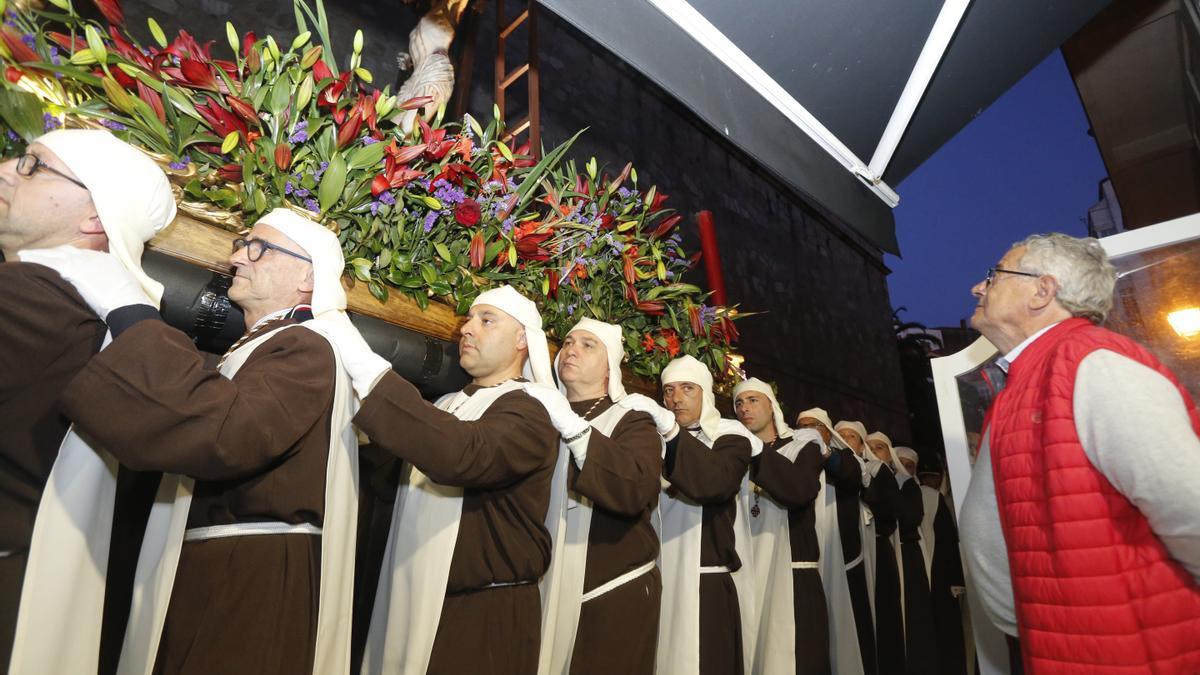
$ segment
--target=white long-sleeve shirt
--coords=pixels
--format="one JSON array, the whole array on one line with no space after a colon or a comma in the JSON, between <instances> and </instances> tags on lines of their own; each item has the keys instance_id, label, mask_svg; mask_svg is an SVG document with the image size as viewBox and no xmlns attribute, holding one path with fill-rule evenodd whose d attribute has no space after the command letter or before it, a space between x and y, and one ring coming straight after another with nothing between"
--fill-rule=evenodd
<instances>
[{"instance_id":1,"label":"white long-sleeve shirt","mask_svg":"<svg viewBox=\"0 0 1200 675\"><path fill-rule=\"evenodd\" d=\"M1097 350L1081 360L1076 377L1073 406L1076 429L1088 460L1145 515L1153 532L1162 540L1168 551L1200 584L1200 439L1192 429L1182 397L1171 382L1152 369L1109 350ZM1009 563L996 499L988 436L986 429L960 517L960 532L966 564L989 617L1003 632L1016 636L1017 629Z\"/></svg>"}]
</instances>

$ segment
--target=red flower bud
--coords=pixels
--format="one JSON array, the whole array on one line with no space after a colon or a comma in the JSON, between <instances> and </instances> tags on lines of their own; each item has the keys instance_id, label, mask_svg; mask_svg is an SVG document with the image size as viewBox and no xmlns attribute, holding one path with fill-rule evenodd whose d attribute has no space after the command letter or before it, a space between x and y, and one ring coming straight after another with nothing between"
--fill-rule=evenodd
<instances>
[{"instance_id":1,"label":"red flower bud","mask_svg":"<svg viewBox=\"0 0 1200 675\"><path fill-rule=\"evenodd\" d=\"M280 171L287 171L291 165L292 161L292 151L289 145L285 143L281 143L275 147L274 156L275 164Z\"/></svg>"}]
</instances>

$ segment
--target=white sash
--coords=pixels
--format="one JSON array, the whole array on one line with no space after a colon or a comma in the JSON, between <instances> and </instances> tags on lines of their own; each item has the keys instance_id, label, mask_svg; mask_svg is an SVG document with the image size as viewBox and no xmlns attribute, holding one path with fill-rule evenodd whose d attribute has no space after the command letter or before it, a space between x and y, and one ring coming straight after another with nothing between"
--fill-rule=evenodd
<instances>
[{"instance_id":1,"label":"white sash","mask_svg":"<svg viewBox=\"0 0 1200 675\"><path fill-rule=\"evenodd\" d=\"M755 602L760 609L757 639L754 649L753 674L758 675L770 675L795 672L795 617L793 603L794 595L788 509L775 502L766 491L762 491L757 500L758 514L749 519L753 539L756 589ZM793 440L776 451L794 463L802 444Z\"/></svg>"},{"instance_id":2,"label":"white sash","mask_svg":"<svg viewBox=\"0 0 1200 675\"><path fill-rule=\"evenodd\" d=\"M12 675L44 675L48 673L95 673L98 667L100 637L118 464L107 452L94 450L71 426L62 442L39 503L26 564L13 647L8 672ZM111 342L111 335L106 335L102 349Z\"/></svg>"},{"instance_id":3,"label":"white sash","mask_svg":"<svg viewBox=\"0 0 1200 675\"><path fill-rule=\"evenodd\" d=\"M826 597L832 672L842 675L862 675L864 670L851 598L839 526L836 487L827 483L826 476L822 471L820 488L814 509L815 522L820 553L820 573ZM866 542L863 546L863 558L869 574L872 568L866 555ZM872 583L868 575L868 587Z\"/></svg>"},{"instance_id":4,"label":"white sash","mask_svg":"<svg viewBox=\"0 0 1200 675\"><path fill-rule=\"evenodd\" d=\"M344 619L351 613L358 496L358 465L357 440L350 422L356 409L348 376L341 366L341 359L335 343L329 341L334 351L336 367L329 450L326 472L317 627L313 673L320 675L349 672L350 624ZM153 669L169 604L184 539L194 484L193 478L174 474L164 474L151 510L136 571L132 605L118 670L118 675L150 675ZM267 332L245 343L226 358L220 369L222 375L231 380L257 347L281 331L298 326L308 328L326 338L318 318L304 323L288 325Z\"/></svg>"},{"instance_id":5,"label":"white sash","mask_svg":"<svg viewBox=\"0 0 1200 675\"><path fill-rule=\"evenodd\" d=\"M661 545L659 564L663 578L663 590L656 672L660 675L699 675L699 611L700 547L703 506L695 503L680 494L673 498L666 495L665 488L670 486L664 481L664 491L660 495L660 505L655 524L660 535ZM737 591L742 624L744 672L751 672L756 641L755 596L753 577L755 565L748 517L749 481L746 477L736 498L735 549L742 563L741 569L731 575ZM760 447L744 426L731 420L720 419L717 436L736 434L751 440L752 447ZM695 437L711 449L715 439L709 439L701 430Z\"/></svg>"},{"instance_id":6,"label":"white sash","mask_svg":"<svg viewBox=\"0 0 1200 675\"><path fill-rule=\"evenodd\" d=\"M583 595L592 506L590 499L568 490L565 479L561 485L567 497L563 535L556 540L549 571L543 578L541 586L543 605L543 628L539 669L540 674L568 675L576 637ZM628 410L613 404L609 409L591 421L593 429L609 437ZM589 598L598 597L594 590ZM552 512L557 501L552 499ZM624 581L636 578L637 573ZM609 590L620 586L616 583Z\"/></svg>"},{"instance_id":7,"label":"white sash","mask_svg":"<svg viewBox=\"0 0 1200 675\"><path fill-rule=\"evenodd\" d=\"M393 519L378 585L362 668L363 675L426 675L445 597L462 511L463 489L437 484L407 462L393 511ZM521 383L511 380L492 387L483 388L470 395L461 391L438 399L437 407L464 421L478 420L501 395L521 388Z\"/></svg>"}]
</instances>

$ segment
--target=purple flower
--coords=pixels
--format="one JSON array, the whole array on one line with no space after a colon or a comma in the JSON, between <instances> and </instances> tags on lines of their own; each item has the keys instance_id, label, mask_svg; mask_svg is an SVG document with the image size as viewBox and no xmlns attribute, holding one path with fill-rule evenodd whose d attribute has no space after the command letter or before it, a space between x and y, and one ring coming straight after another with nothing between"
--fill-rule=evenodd
<instances>
[{"instance_id":1,"label":"purple flower","mask_svg":"<svg viewBox=\"0 0 1200 675\"><path fill-rule=\"evenodd\" d=\"M60 128L62 125L61 121L48 112L43 114L44 128L45 132Z\"/></svg>"},{"instance_id":2,"label":"purple flower","mask_svg":"<svg viewBox=\"0 0 1200 675\"><path fill-rule=\"evenodd\" d=\"M368 146L379 142L379 140L369 136L362 138L362 142L364 146Z\"/></svg>"},{"instance_id":3,"label":"purple flower","mask_svg":"<svg viewBox=\"0 0 1200 675\"><path fill-rule=\"evenodd\" d=\"M307 198L311 194L309 190L301 187L296 187L293 191L294 196L297 198Z\"/></svg>"},{"instance_id":4,"label":"purple flower","mask_svg":"<svg viewBox=\"0 0 1200 675\"><path fill-rule=\"evenodd\" d=\"M61 65L61 58L59 55L59 51L57 47L50 45L49 48L49 53L50 59L52 64L57 65Z\"/></svg>"},{"instance_id":5,"label":"purple flower","mask_svg":"<svg viewBox=\"0 0 1200 675\"><path fill-rule=\"evenodd\" d=\"M378 200L382 203L388 205L392 205L395 203L395 199L390 190L388 190L381 193Z\"/></svg>"},{"instance_id":6,"label":"purple flower","mask_svg":"<svg viewBox=\"0 0 1200 675\"><path fill-rule=\"evenodd\" d=\"M187 168L191 161L190 156L186 155L179 160L168 165L170 169L179 170L183 170Z\"/></svg>"},{"instance_id":7,"label":"purple flower","mask_svg":"<svg viewBox=\"0 0 1200 675\"><path fill-rule=\"evenodd\" d=\"M30 49L36 49L36 40L33 35L29 34L23 34L21 37L22 42L26 44Z\"/></svg>"},{"instance_id":8,"label":"purple flower","mask_svg":"<svg viewBox=\"0 0 1200 675\"><path fill-rule=\"evenodd\" d=\"M574 315L573 314L575 310L575 306L574 304L570 304L566 307L566 311L568 315L569 316Z\"/></svg>"},{"instance_id":9,"label":"purple flower","mask_svg":"<svg viewBox=\"0 0 1200 675\"><path fill-rule=\"evenodd\" d=\"M709 326L716 320L716 308L708 305L701 305L700 310L700 315L701 321L704 326Z\"/></svg>"},{"instance_id":10,"label":"purple flower","mask_svg":"<svg viewBox=\"0 0 1200 675\"><path fill-rule=\"evenodd\" d=\"M11 130L7 130L6 133L7 138L12 142L17 142L21 140L20 136L15 133L15 132Z\"/></svg>"},{"instance_id":11,"label":"purple flower","mask_svg":"<svg viewBox=\"0 0 1200 675\"><path fill-rule=\"evenodd\" d=\"M100 120L101 125L111 130L116 131L123 131L127 129L126 126L119 122L108 120Z\"/></svg>"},{"instance_id":12,"label":"purple flower","mask_svg":"<svg viewBox=\"0 0 1200 675\"><path fill-rule=\"evenodd\" d=\"M593 296L589 293L585 293L583 297L586 302L590 302L591 301Z\"/></svg>"},{"instance_id":13,"label":"purple flower","mask_svg":"<svg viewBox=\"0 0 1200 675\"><path fill-rule=\"evenodd\" d=\"M288 180L285 184L284 191L286 195L292 195L294 188L292 181Z\"/></svg>"},{"instance_id":14,"label":"purple flower","mask_svg":"<svg viewBox=\"0 0 1200 675\"><path fill-rule=\"evenodd\" d=\"M369 207L370 212L373 216L377 215L380 205L379 201L372 201Z\"/></svg>"},{"instance_id":15,"label":"purple flower","mask_svg":"<svg viewBox=\"0 0 1200 675\"><path fill-rule=\"evenodd\" d=\"M511 235L513 228L515 224L515 217L510 216L510 217L504 220L501 227L503 232L507 235Z\"/></svg>"},{"instance_id":16,"label":"purple flower","mask_svg":"<svg viewBox=\"0 0 1200 675\"><path fill-rule=\"evenodd\" d=\"M318 170L314 173L314 177L318 182L321 180L323 173L327 170L329 163L326 161L322 161L319 166Z\"/></svg>"},{"instance_id":17,"label":"purple flower","mask_svg":"<svg viewBox=\"0 0 1200 675\"><path fill-rule=\"evenodd\" d=\"M435 211L431 211L425 216L424 223L424 232L427 233L431 232L432 228L438 217L439 213Z\"/></svg>"},{"instance_id":18,"label":"purple flower","mask_svg":"<svg viewBox=\"0 0 1200 675\"><path fill-rule=\"evenodd\" d=\"M307 127L307 120L301 120L296 126L294 131L288 138L289 142L295 144L302 143L308 140Z\"/></svg>"},{"instance_id":19,"label":"purple flower","mask_svg":"<svg viewBox=\"0 0 1200 675\"><path fill-rule=\"evenodd\" d=\"M466 198L465 192L461 189L454 186L442 178L433 183L435 190L433 196L440 201L443 205L454 206L462 203Z\"/></svg>"},{"instance_id":20,"label":"purple flower","mask_svg":"<svg viewBox=\"0 0 1200 675\"><path fill-rule=\"evenodd\" d=\"M310 211L320 213L320 207L317 201L311 198L304 201L304 207Z\"/></svg>"}]
</instances>

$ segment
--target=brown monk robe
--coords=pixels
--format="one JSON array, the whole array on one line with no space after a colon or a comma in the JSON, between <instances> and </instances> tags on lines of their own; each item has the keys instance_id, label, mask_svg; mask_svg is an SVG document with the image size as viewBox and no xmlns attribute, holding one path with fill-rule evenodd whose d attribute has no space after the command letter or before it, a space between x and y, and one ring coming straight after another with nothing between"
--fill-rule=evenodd
<instances>
[{"instance_id":1,"label":"brown monk robe","mask_svg":"<svg viewBox=\"0 0 1200 675\"><path fill-rule=\"evenodd\" d=\"M142 320L123 332L73 380L63 396L64 409L80 428L107 447L122 464L138 470L160 470L196 478L187 528L265 521L322 526L335 362L329 343L317 333L299 327L282 330L257 347L231 380L206 367L202 356L186 335L157 320ZM304 534L223 537L184 542L155 665L155 673L304 673L312 670L318 604L320 537ZM300 308L294 316L251 330L250 338L310 316Z\"/></svg>"},{"instance_id":2,"label":"brown monk robe","mask_svg":"<svg viewBox=\"0 0 1200 675\"><path fill-rule=\"evenodd\" d=\"M899 489L891 467L885 463L881 466L869 485L863 492L863 501L871 508L875 518L876 528L875 596L876 640L878 659L878 672L882 675L900 675L906 672L903 613L899 571L892 536L897 528L897 513L899 506Z\"/></svg>"},{"instance_id":3,"label":"brown monk robe","mask_svg":"<svg viewBox=\"0 0 1200 675\"><path fill-rule=\"evenodd\" d=\"M609 438L595 431L590 435L583 470L578 470L572 462L569 478L569 488L593 501L584 582L584 594L609 581L656 560L660 541L649 519L657 501L661 468L661 439L649 414L630 410L623 416ZM662 591L660 572L656 569L582 604L571 662L571 675L646 674L654 673L660 604ZM590 420L606 412L613 404L606 396L598 405L596 399L571 403L572 410Z\"/></svg>"},{"instance_id":4,"label":"brown monk robe","mask_svg":"<svg viewBox=\"0 0 1200 675\"><path fill-rule=\"evenodd\" d=\"M751 464L751 479L777 503L788 509L788 527L792 562L813 563L813 569L792 569L793 593L792 600L795 624L795 675L829 675L832 671L826 598L819 570L814 566L819 562L820 550L816 532L814 503L820 491L820 476L826 465L819 443L810 442L800 449L793 462L777 451L791 442L791 438L777 438L772 443L764 443L763 451ZM833 473L844 458L831 452L829 463Z\"/></svg>"},{"instance_id":5,"label":"brown monk robe","mask_svg":"<svg viewBox=\"0 0 1200 675\"><path fill-rule=\"evenodd\" d=\"M923 496L917 480L909 477L900 488L897 513L902 562L905 653L906 672L910 675L920 675L937 672L939 668L938 647L932 608L929 579L926 573L925 560L921 547L920 527L924 516Z\"/></svg>"},{"instance_id":6,"label":"brown monk robe","mask_svg":"<svg viewBox=\"0 0 1200 675\"><path fill-rule=\"evenodd\" d=\"M663 474L675 490L703 506L702 517L700 563L702 567L725 566L732 572L740 569L742 563L735 549L736 498L751 461L752 450L749 438L734 434L722 435L709 447L686 431L681 431L667 445ZM743 651L754 647L744 643L737 590L729 573L700 574L699 659L701 675L740 675L744 672Z\"/></svg>"},{"instance_id":7,"label":"brown monk robe","mask_svg":"<svg viewBox=\"0 0 1200 675\"><path fill-rule=\"evenodd\" d=\"M70 423L58 409L58 399L66 385L100 348L107 329L68 282L50 267L13 261L0 263L0 465L0 582L0 670L7 670L17 617L26 560L41 495Z\"/></svg>"},{"instance_id":8,"label":"brown monk robe","mask_svg":"<svg viewBox=\"0 0 1200 675\"><path fill-rule=\"evenodd\" d=\"M544 521L549 504L550 485L560 439L543 406L521 389L502 395L476 421L464 422L426 402L412 385L391 371L385 373L364 401L353 422L379 446L409 462L437 483L465 488L459 530L450 567L446 595L426 673L451 675L493 673L498 664L516 664L511 673L536 673L540 635L541 609L537 581L548 569L551 545ZM471 395L482 388L470 383L463 390Z\"/></svg>"}]
</instances>

